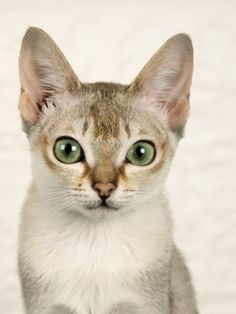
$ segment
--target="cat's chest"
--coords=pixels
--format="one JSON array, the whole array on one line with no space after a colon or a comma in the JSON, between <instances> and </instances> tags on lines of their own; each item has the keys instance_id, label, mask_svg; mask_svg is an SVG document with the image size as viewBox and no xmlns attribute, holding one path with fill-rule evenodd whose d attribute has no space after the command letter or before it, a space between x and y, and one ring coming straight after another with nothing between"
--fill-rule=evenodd
<instances>
[{"instance_id":1,"label":"cat's chest","mask_svg":"<svg viewBox=\"0 0 236 314\"><path fill-rule=\"evenodd\" d=\"M62 219L37 211L36 216L29 217L30 225L25 218L22 225L22 237L20 241L20 251L27 259L33 269L32 275L37 277L32 279L41 284L49 305L65 305L81 314L110 314L110 310L120 304L138 305L142 309L144 301L140 288L141 278L153 264L160 265L169 258L170 234L165 224L159 223L161 219L150 219L148 224L143 224L143 216L130 219L126 217L122 220L107 221L97 224L88 224L63 216Z\"/></svg>"},{"instance_id":2,"label":"cat's chest","mask_svg":"<svg viewBox=\"0 0 236 314\"><path fill-rule=\"evenodd\" d=\"M34 235L34 243L31 247L30 258L38 277L42 277L48 287L48 299L55 304L66 304L73 309L77 309L77 313L90 314L96 314L107 313L118 304L126 303L129 304L141 304L143 300L135 288L137 286L140 275L148 268L149 264L155 257L155 251L151 248L146 240L141 241L132 236L132 232L126 235L118 234L118 230L111 230L107 231L102 228L98 230L85 230L79 234L71 227L67 230L56 231L51 228L48 236L45 232Z\"/></svg>"},{"instance_id":3,"label":"cat's chest","mask_svg":"<svg viewBox=\"0 0 236 314\"><path fill-rule=\"evenodd\" d=\"M108 271L101 270L94 262L93 269L84 265L79 265L78 269L73 272L67 269L61 269L60 274L55 282L55 277L50 276L50 290L49 298L53 305L64 304L71 309L76 310L76 313L87 314L110 314L112 310L118 305L123 303L134 304L140 304L141 306L142 301L139 295L133 291L131 286L124 276L134 277L130 274L125 274L118 271L116 275Z\"/></svg>"}]
</instances>

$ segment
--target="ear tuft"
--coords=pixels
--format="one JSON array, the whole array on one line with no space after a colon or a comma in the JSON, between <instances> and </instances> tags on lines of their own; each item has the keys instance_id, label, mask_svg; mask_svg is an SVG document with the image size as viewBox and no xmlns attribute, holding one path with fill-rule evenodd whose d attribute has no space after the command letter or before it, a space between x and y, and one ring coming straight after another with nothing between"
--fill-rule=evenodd
<instances>
[{"instance_id":1,"label":"ear tuft","mask_svg":"<svg viewBox=\"0 0 236 314\"><path fill-rule=\"evenodd\" d=\"M183 133L184 126L188 116L189 108L189 99L192 76L193 68L193 49L191 40L189 36L184 34L177 34L169 39L154 55L145 66L133 83L131 84L130 88L139 92L138 93L139 97L145 98L145 103L141 102L143 106L155 108L160 110L164 108L167 116L166 118L169 128L174 132L181 134Z\"/></svg>"},{"instance_id":2,"label":"ear tuft","mask_svg":"<svg viewBox=\"0 0 236 314\"><path fill-rule=\"evenodd\" d=\"M19 64L20 74L21 92L19 104L20 109L23 119L34 123L38 121L40 111L46 100L48 98L54 95L61 94L67 91L71 93L75 92L78 88L80 84L79 81L65 57L53 40L42 30L31 26L27 31L23 39L20 53Z\"/></svg>"}]
</instances>

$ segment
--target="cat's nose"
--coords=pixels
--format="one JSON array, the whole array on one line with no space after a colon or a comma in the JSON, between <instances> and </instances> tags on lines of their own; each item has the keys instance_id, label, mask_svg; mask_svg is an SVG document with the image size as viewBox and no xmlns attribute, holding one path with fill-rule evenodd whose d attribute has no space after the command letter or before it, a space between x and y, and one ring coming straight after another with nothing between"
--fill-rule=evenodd
<instances>
[{"instance_id":1,"label":"cat's nose","mask_svg":"<svg viewBox=\"0 0 236 314\"><path fill-rule=\"evenodd\" d=\"M97 182L97 183L93 185L93 189L98 193L99 197L103 199L107 199L111 194L114 189L115 189L115 185L113 183L109 182L107 183Z\"/></svg>"}]
</instances>

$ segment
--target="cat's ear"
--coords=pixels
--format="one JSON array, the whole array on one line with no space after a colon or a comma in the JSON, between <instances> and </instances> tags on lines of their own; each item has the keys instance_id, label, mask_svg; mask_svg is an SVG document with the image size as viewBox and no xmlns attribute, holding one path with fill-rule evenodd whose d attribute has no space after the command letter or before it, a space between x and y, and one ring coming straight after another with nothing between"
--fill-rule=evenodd
<instances>
[{"instance_id":1,"label":"cat's ear","mask_svg":"<svg viewBox=\"0 0 236 314\"><path fill-rule=\"evenodd\" d=\"M137 102L144 107L150 107L164 113L169 128L181 136L183 132L184 126L188 116L189 108L189 99L193 67L193 49L191 40L186 34L177 34L169 39L154 55L145 66L133 83L131 85L131 89L135 90L143 101Z\"/></svg>"},{"instance_id":2,"label":"cat's ear","mask_svg":"<svg viewBox=\"0 0 236 314\"><path fill-rule=\"evenodd\" d=\"M78 79L65 57L53 40L42 30L37 28L31 27L27 31L23 39L20 53L19 64L21 89L21 93L19 103L21 114L24 120L31 123L36 123L39 118L40 111L45 103L45 100L51 96L63 93L67 91L72 93L80 84Z\"/></svg>"}]
</instances>

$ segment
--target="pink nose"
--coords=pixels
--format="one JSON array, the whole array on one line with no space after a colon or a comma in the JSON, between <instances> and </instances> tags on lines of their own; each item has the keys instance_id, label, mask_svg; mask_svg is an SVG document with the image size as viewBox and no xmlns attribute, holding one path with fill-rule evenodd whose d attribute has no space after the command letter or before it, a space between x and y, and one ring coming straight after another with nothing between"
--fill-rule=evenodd
<instances>
[{"instance_id":1,"label":"pink nose","mask_svg":"<svg viewBox=\"0 0 236 314\"><path fill-rule=\"evenodd\" d=\"M97 192L100 197L100 198L105 199L106 199L110 196L112 192L115 188L115 186L114 184L109 182L110 183L105 183L97 182L94 186L93 184L93 189Z\"/></svg>"}]
</instances>

